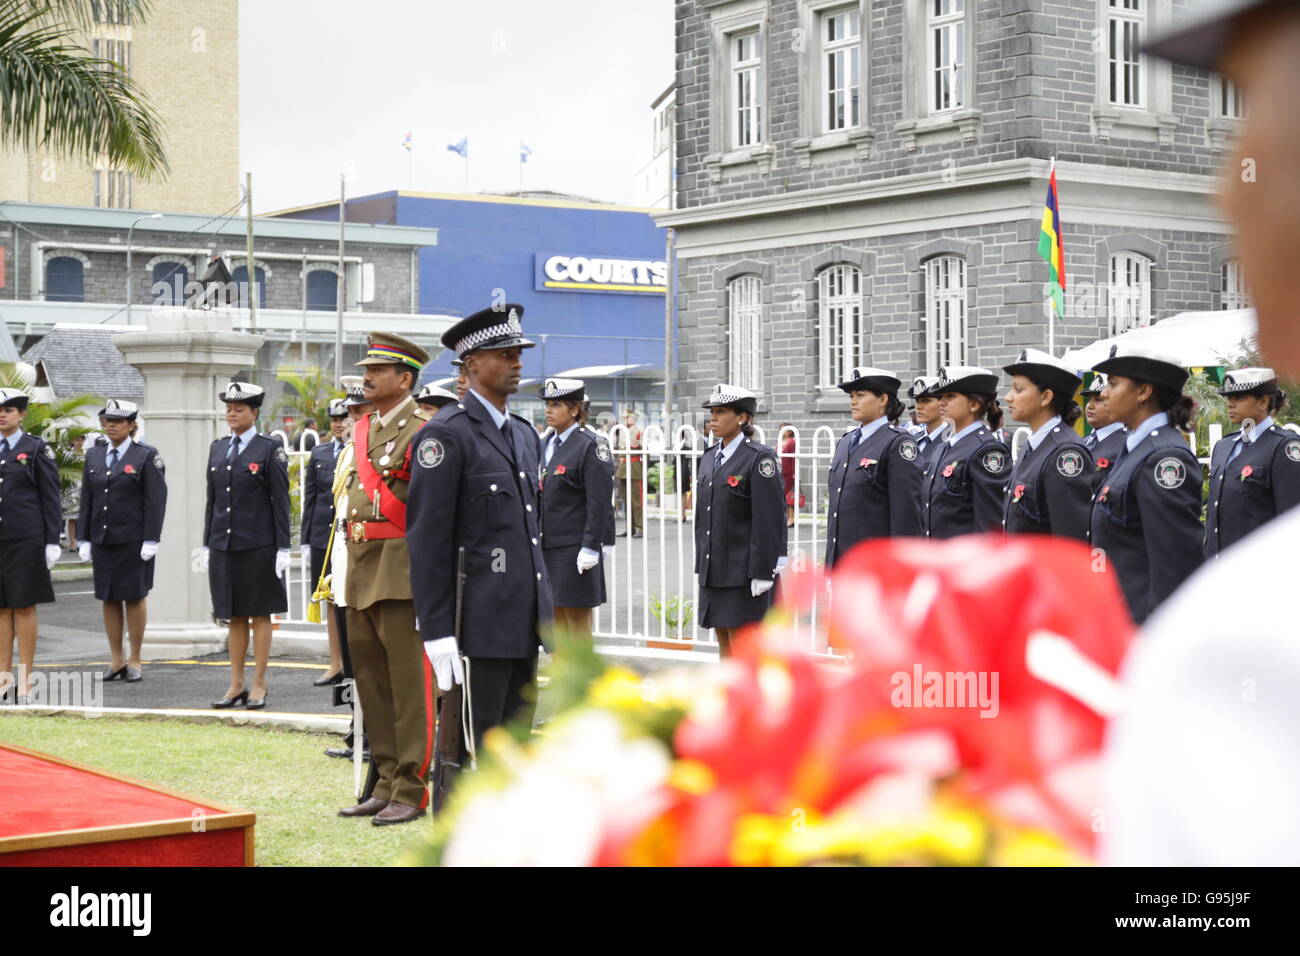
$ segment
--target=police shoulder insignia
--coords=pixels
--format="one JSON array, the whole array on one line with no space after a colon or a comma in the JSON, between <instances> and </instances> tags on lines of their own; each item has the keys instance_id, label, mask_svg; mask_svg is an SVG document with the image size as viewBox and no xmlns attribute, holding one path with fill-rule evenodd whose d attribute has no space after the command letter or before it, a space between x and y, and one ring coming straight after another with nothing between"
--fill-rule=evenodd
<instances>
[{"instance_id":1,"label":"police shoulder insignia","mask_svg":"<svg viewBox=\"0 0 1300 956\"><path fill-rule=\"evenodd\" d=\"M1287 443L1284 450L1287 458L1294 462L1300 462L1300 440L1292 440Z\"/></svg>"},{"instance_id":2,"label":"police shoulder insignia","mask_svg":"<svg viewBox=\"0 0 1300 956\"><path fill-rule=\"evenodd\" d=\"M917 459L919 452L917 444L912 439L904 439L899 445L899 454L906 460L913 461Z\"/></svg>"},{"instance_id":3,"label":"police shoulder insignia","mask_svg":"<svg viewBox=\"0 0 1300 956\"><path fill-rule=\"evenodd\" d=\"M275 452L276 459L283 464L288 462L288 456L282 445L277 445Z\"/></svg>"},{"instance_id":4,"label":"police shoulder insignia","mask_svg":"<svg viewBox=\"0 0 1300 956\"><path fill-rule=\"evenodd\" d=\"M775 476L777 470L775 458L767 457L760 459L758 469L761 476L767 478L771 478Z\"/></svg>"},{"instance_id":5,"label":"police shoulder insignia","mask_svg":"<svg viewBox=\"0 0 1300 956\"><path fill-rule=\"evenodd\" d=\"M1001 472L1005 464L1005 454L997 450L992 450L984 454L981 460L983 466L985 470L991 473L996 474Z\"/></svg>"},{"instance_id":6,"label":"police shoulder insignia","mask_svg":"<svg viewBox=\"0 0 1300 956\"><path fill-rule=\"evenodd\" d=\"M1058 454L1056 462L1056 469L1063 477L1070 478L1078 476L1084 469L1083 457L1079 451L1072 449L1065 449Z\"/></svg>"},{"instance_id":7,"label":"police shoulder insignia","mask_svg":"<svg viewBox=\"0 0 1300 956\"><path fill-rule=\"evenodd\" d=\"M1184 464L1180 459L1173 457L1168 457L1160 460L1154 468L1154 478L1161 487L1172 490L1182 486L1187 476L1187 470Z\"/></svg>"},{"instance_id":8,"label":"police shoulder insignia","mask_svg":"<svg viewBox=\"0 0 1300 956\"><path fill-rule=\"evenodd\" d=\"M54 450L50 444L46 443L43 448L44 456L53 461L56 458Z\"/></svg>"},{"instance_id":9,"label":"police shoulder insignia","mask_svg":"<svg viewBox=\"0 0 1300 956\"><path fill-rule=\"evenodd\" d=\"M154 467L160 471L164 470L164 464L163 460L159 454L155 454L153 461Z\"/></svg>"},{"instance_id":10,"label":"police shoulder insignia","mask_svg":"<svg viewBox=\"0 0 1300 956\"><path fill-rule=\"evenodd\" d=\"M444 459L444 450L439 440L433 437L426 437L417 448L416 459L421 467L431 469L441 464Z\"/></svg>"},{"instance_id":11,"label":"police shoulder insignia","mask_svg":"<svg viewBox=\"0 0 1300 956\"><path fill-rule=\"evenodd\" d=\"M607 462L611 460L611 452L607 443L602 440L596 440L596 456L602 461Z\"/></svg>"}]
</instances>

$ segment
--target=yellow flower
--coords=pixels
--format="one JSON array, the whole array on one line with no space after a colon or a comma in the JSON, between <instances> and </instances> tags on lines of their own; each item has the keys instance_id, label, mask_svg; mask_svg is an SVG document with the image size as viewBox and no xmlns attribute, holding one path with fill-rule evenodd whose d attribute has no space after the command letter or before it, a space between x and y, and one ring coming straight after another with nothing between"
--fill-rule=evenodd
<instances>
[{"instance_id":1,"label":"yellow flower","mask_svg":"<svg viewBox=\"0 0 1300 956\"><path fill-rule=\"evenodd\" d=\"M613 667L605 671L591 686L588 692L588 698L593 705L615 711L636 709L646 705L640 676L627 668Z\"/></svg>"},{"instance_id":2,"label":"yellow flower","mask_svg":"<svg viewBox=\"0 0 1300 956\"><path fill-rule=\"evenodd\" d=\"M695 796L699 796L711 791L717 782L711 768L698 761L685 759L676 761L669 770L668 784L685 793Z\"/></svg>"},{"instance_id":3,"label":"yellow flower","mask_svg":"<svg viewBox=\"0 0 1300 956\"><path fill-rule=\"evenodd\" d=\"M1054 835L1042 830L1031 829L1016 831L1008 835L996 850L992 861L995 866L1091 866L1091 861L1072 850Z\"/></svg>"}]
</instances>

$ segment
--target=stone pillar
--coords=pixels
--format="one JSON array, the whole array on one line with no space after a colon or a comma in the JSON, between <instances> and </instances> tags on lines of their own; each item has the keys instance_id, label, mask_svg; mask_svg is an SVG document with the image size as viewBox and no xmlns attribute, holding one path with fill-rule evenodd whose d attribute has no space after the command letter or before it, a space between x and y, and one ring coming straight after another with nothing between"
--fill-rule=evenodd
<instances>
[{"instance_id":1,"label":"stone pillar","mask_svg":"<svg viewBox=\"0 0 1300 956\"><path fill-rule=\"evenodd\" d=\"M127 362L139 368L146 382L140 413L147 422L147 443L157 448L164 461L168 493L168 503L148 608L148 623L144 639L146 658L194 655L219 651L225 647L226 630L213 622L207 575L198 570L198 554L202 541L206 495L206 466L211 442L226 430L217 395L238 371L254 366L263 337L233 331L230 313L162 306L149 313L146 331L122 333L112 338Z\"/></svg>"}]
</instances>

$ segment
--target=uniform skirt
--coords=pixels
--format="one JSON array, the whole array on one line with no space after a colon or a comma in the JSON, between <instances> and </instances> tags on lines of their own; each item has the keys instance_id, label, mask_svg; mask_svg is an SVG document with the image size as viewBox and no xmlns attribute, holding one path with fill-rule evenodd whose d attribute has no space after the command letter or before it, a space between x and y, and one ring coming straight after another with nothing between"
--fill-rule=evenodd
<instances>
[{"instance_id":1,"label":"uniform skirt","mask_svg":"<svg viewBox=\"0 0 1300 956\"><path fill-rule=\"evenodd\" d=\"M234 618L263 616L287 611L287 596L283 579L275 576L276 546L268 545L262 547L237 551L209 550L209 577L214 617L223 620Z\"/></svg>"},{"instance_id":2,"label":"uniform skirt","mask_svg":"<svg viewBox=\"0 0 1300 956\"><path fill-rule=\"evenodd\" d=\"M564 547L543 549L543 556L548 572L554 605L562 607L591 608L604 604L607 600L604 576L603 555L598 560L598 565L579 575L576 563L580 545Z\"/></svg>"},{"instance_id":3,"label":"uniform skirt","mask_svg":"<svg viewBox=\"0 0 1300 956\"><path fill-rule=\"evenodd\" d=\"M6 540L0 540L0 609L21 609L44 603L55 601L50 574L45 562L45 544L42 536Z\"/></svg>"},{"instance_id":4,"label":"uniform skirt","mask_svg":"<svg viewBox=\"0 0 1300 956\"><path fill-rule=\"evenodd\" d=\"M756 598L752 596L750 585L737 587L717 587L701 585L699 589L700 597L699 623L702 627L732 629L760 621L772 605L773 588Z\"/></svg>"},{"instance_id":5,"label":"uniform skirt","mask_svg":"<svg viewBox=\"0 0 1300 956\"><path fill-rule=\"evenodd\" d=\"M153 585L155 560L144 561L140 557L142 542L137 542L109 545L92 545L92 563L95 597L102 601L132 601L145 598Z\"/></svg>"}]
</instances>

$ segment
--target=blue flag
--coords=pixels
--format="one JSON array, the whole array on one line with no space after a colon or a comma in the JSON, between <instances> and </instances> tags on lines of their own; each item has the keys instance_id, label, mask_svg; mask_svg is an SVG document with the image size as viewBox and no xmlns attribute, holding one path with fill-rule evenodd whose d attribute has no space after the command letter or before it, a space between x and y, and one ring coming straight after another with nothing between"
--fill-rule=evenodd
<instances>
[{"instance_id":1,"label":"blue flag","mask_svg":"<svg viewBox=\"0 0 1300 956\"><path fill-rule=\"evenodd\" d=\"M528 146L521 141L520 144L520 162L523 163L527 162L528 156L531 155L532 151Z\"/></svg>"},{"instance_id":2,"label":"blue flag","mask_svg":"<svg viewBox=\"0 0 1300 956\"><path fill-rule=\"evenodd\" d=\"M457 143L447 145L448 150L458 153L462 158L467 158L468 150L468 138L464 137Z\"/></svg>"}]
</instances>

